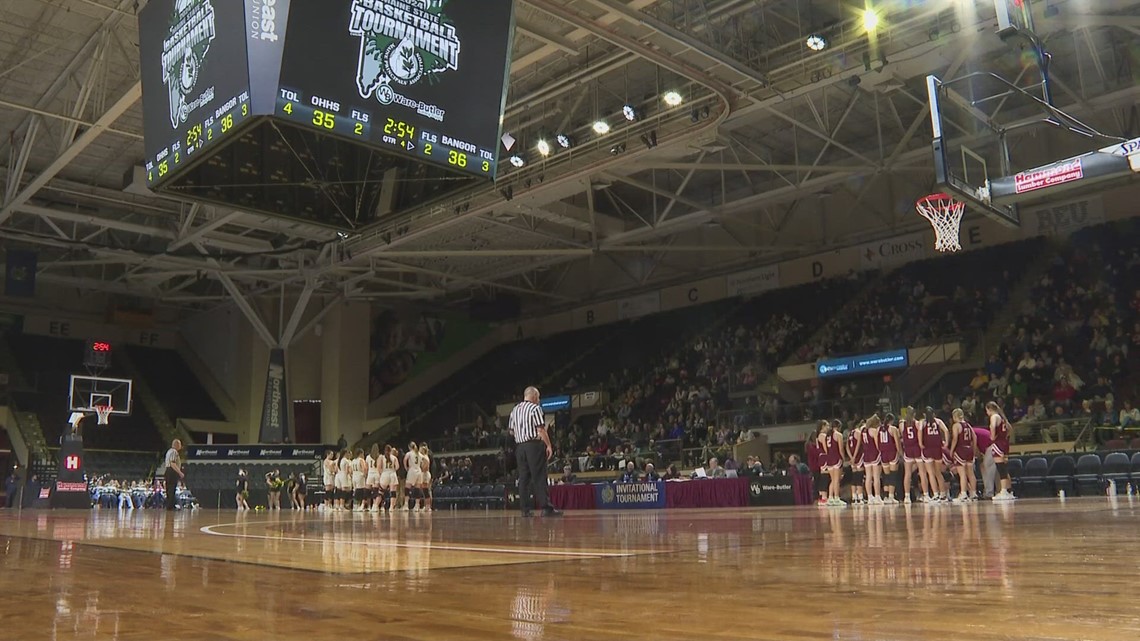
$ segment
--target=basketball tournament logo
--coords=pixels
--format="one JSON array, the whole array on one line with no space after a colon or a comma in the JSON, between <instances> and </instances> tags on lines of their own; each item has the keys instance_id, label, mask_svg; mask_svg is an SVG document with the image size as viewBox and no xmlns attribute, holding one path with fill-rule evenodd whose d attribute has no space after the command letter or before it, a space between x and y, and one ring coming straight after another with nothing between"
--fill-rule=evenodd
<instances>
[{"instance_id":1,"label":"basketball tournament logo","mask_svg":"<svg viewBox=\"0 0 1140 641\"><path fill-rule=\"evenodd\" d=\"M175 8L170 20L170 28L164 40L162 57L163 81L167 86L170 99L170 114L172 127L176 128L187 121L190 113L213 99L214 90L212 86L195 95L201 70L211 45L216 36L214 8L209 0L175 0Z\"/></svg>"},{"instance_id":2,"label":"basketball tournament logo","mask_svg":"<svg viewBox=\"0 0 1140 641\"><path fill-rule=\"evenodd\" d=\"M615 502L616 494L614 487L608 484L601 488L601 495L602 503L607 505Z\"/></svg>"},{"instance_id":3,"label":"basketball tournament logo","mask_svg":"<svg viewBox=\"0 0 1140 641\"><path fill-rule=\"evenodd\" d=\"M449 0L353 0L350 15L349 33L361 39L357 78L358 92L362 98L374 98L383 105L395 103L416 110L418 114L443 122L444 112L439 107L408 98L397 92L396 87L410 87L422 81L435 82L442 73L457 70L461 45L454 26L443 12Z\"/></svg>"}]
</instances>

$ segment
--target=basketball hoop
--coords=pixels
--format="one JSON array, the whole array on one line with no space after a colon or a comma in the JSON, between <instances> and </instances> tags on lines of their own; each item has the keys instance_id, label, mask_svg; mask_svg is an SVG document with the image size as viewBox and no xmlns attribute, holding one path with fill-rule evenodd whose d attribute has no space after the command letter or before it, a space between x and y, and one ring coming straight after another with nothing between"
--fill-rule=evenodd
<instances>
[{"instance_id":1,"label":"basketball hoop","mask_svg":"<svg viewBox=\"0 0 1140 641\"><path fill-rule=\"evenodd\" d=\"M917 201L916 206L917 212L930 222L935 232L935 250L944 253L958 252L962 249L959 238L960 223L964 212L965 203L954 199L949 195L942 193L927 195Z\"/></svg>"},{"instance_id":2,"label":"basketball hoop","mask_svg":"<svg viewBox=\"0 0 1140 641\"><path fill-rule=\"evenodd\" d=\"M99 425L107 425L109 422L109 417L113 410L113 407L109 405L95 405L93 408L96 412Z\"/></svg>"}]
</instances>

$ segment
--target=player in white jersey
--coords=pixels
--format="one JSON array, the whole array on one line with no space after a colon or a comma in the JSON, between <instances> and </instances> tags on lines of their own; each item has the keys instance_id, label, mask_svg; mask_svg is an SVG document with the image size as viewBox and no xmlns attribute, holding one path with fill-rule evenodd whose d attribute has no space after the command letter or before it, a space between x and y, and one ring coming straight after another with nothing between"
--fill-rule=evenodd
<instances>
[{"instance_id":1,"label":"player in white jersey","mask_svg":"<svg viewBox=\"0 0 1140 641\"><path fill-rule=\"evenodd\" d=\"M365 502L367 494L366 483L366 478L367 470L364 450L359 448L351 462L353 495L353 506L355 511L363 511L365 508Z\"/></svg>"},{"instance_id":2,"label":"player in white jersey","mask_svg":"<svg viewBox=\"0 0 1140 641\"><path fill-rule=\"evenodd\" d=\"M430 457L431 453L426 445L422 445L419 450L421 475L420 484L420 491L421 509L424 511L432 511L432 495L431 491L432 477L430 469L431 460Z\"/></svg>"},{"instance_id":3,"label":"player in white jersey","mask_svg":"<svg viewBox=\"0 0 1140 641\"><path fill-rule=\"evenodd\" d=\"M390 444L385 446L383 458L381 458L382 466L379 479L379 485L383 498L383 509L388 513L391 509L391 505L392 493L398 491L399 487L398 471L400 467L399 457L397 456L393 447Z\"/></svg>"},{"instance_id":4,"label":"player in white jersey","mask_svg":"<svg viewBox=\"0 0 1140 641\"><path fill-rule=\"evenodd\" d=\"M421 493L420 487L422 476L422 470L420 462L420 456L416 442L410 442L408 451L404 457L404 466L407 471L404 487L405 487L405 500L404 509L409 510L416 507L416 503Z\"/></svg>"},{"instance_id":5,"label":"player in white jersey","mask_svg":"<svg viewBox=\"0 0 1140 641\"><path fill-rule=\"evenodd\" d=\"M335 491L335 477L337 469L337 464L334 451L330 450L326 452L326 456L322 463L322 477L325 493L324 508L327 510L332 510Z\"/></svg>"},{"instance_id":6,"label":"player in white jersey","mask_svg":"<svg viewBox=\"0 0 1140 641\"><path fill-rule=\"evenodd\" d=\"M378 490L380 475L379 469L382 464L380 457L380 450L378 444L373 444L371 451L366 459L367 469L366 481L367 493L366 504L370 504L372 512L379 512Z\"/></svg>"},{"instance_id":7,"label":"player in white jersey","mask_svg":"<svg viewBox=\"0 0 1140 641\"><path fill-rule=\"evenodd\" d=\"M343 450L340 455L338 462L338 470L335 476L335 480L337 488L337 509L343 510L351 507L350 503L352 494L351 463L351 453L347 450Z\"/></svg>"}]
</instances>

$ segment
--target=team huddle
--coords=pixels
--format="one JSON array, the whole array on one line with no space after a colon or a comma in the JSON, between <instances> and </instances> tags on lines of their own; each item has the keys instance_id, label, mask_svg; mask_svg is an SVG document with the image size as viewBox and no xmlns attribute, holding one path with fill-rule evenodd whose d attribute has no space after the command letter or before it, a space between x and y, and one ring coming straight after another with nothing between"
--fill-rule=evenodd
<instances>
[{"instance_id":1,"label":"team huddle","mask_svg":"<svg viewBox=\"0 0 1140 641\"><path fill-rule=\"evenodd\" d=\"M400 485L398 472L401 468L399 451L387 444L382 454L378 444L374 444L367 457L363 449L356 450L355 454L348 450L342 451L339 456L330 450L322 464L326 509L381 512L389 512L393 509L392 498L399 495ZM404 486L407 500L403 508L429 512L432 508L431 490L430 453L426 445L418 447L413 441L403 459L403 469L407 470Z\"/></svg>"},{"instance_id":2,"label":"team huddle","mask_svg":"<svg viewBox=\"0 0 1140 641\"><path fill-rule=\"evenodd\" d=\"M851 487L850 502L856 504L899 504L896 493L901 486L903 503L910 503L916 475L919 488L918 502L950 502L950 482L944 473L949 472L958 477L960 491L953 504L977 500L979 496L975 462L989 454L995 465L1000 488L994 488L993 501L1013 500L1007 461L1010 445L1010 427L1002 409L992 401L985 406L989 429L970 426L960 408L953 411L949 428L928 406L922 416L917 416L913 407L904 408L899 422L892 413L881 419L877 414L857 424L844 435L840 420L822 421L807 442L808 465L815 475L820 506L847 506L840 493L846 479ZM899 477L900 465L902 472L901 485Z\"/></svg>"}]
</instances>

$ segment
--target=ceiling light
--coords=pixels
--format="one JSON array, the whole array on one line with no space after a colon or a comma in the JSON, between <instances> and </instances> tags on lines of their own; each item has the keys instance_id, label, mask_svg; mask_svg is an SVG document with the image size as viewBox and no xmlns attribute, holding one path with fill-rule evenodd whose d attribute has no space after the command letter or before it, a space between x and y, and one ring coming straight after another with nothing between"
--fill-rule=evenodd
<instances>
[{"instance_id":1,"label":"ceiling light","mask_svg":"<svg viewBox=\"0 0 1140 641\"><path fill-rule=\"evenodd\" d=\"M823 51L827 46L827 41L822 34L815 33L809 36L806 41L806 46L813 51Z\"/></svg>"},{"instance_id":2,"label":"ceiling light","mask_svg":"<svg viewBox=\"0 0 1140 641\"><path fill-rule=\"evenodd\" d=\"M862 21L864 29L869 32L875 30L879 24L880 20L876 12L872 8L868 8L863 12Z\"/></svg>"},{"instance_id":3,"label":"ceiling light","mask_svg":"<svg viewBox=\"0 0 1140 641\"><path fill-rule=\"evenodd\" d=\"M536 146L536 148L539 154L545 157L551 153L551 147L550 143L545 140L539 140Z\"/></svg>"},{"instance_id":4,"label":"ceiling light","mask_svg":"<svg viewBox=\"0 0 1140 641\"><path fill-rule=\"evenodd\" d=\"M573 139L569 136L565 134L558 134L556 137L556 141L561 148L570 149L573 145Z\"/></svg>"},{"instance_id":5,"label":"ceiling light","mask_svg":"<svg viewBox=\"0 0 1140 641\"><path fill-rule=\"evenodd\" d=\"M610 126L605 120L599 120L594 122L592 126L593 131L600 135L607 134L610 130Z\"/></svg>"},{"instance_id":6,"label":"ceiling light","mask_svg":"<svg viewBox=\"0 0 1140 641\"><path fill-rule=\"evenodd\" d=\"M512 155L509 159L510 164L517 168L522 168L526 163L522 157L518 155Z\"/></svg>"},{"instance_id":7,"label":"ceiling light","mask_svg":"<svg viewBox=\"0 0 1140 641\"><path fill-rule=\"evenodd\" d=\"M622 112L627 121L633 122L638 119L639 115L635 107L627 103L623 108Z\"/></svg>"},{"instance_id":8,"label":"ceiling light","mask_svg":"<svg viewBox=\"0 0 1140 641\"><path fill-rule=\"evenodd\" d=\"M613 146L610 150L611 155L618 155L626 151L626 147L625 143L620 143Z\"/></svg>"},{"instance_id":9,"label":"ceiling light","mask_svg":"<svg viewBox=\"0 0 1140 641\"><path fill-rule=\"evenodd\" d=\"M666 104L674 107L680 105L683 101L681 94L676 91L668 91L663 95L663 99Z\"/></svg>"}]
</instances>

